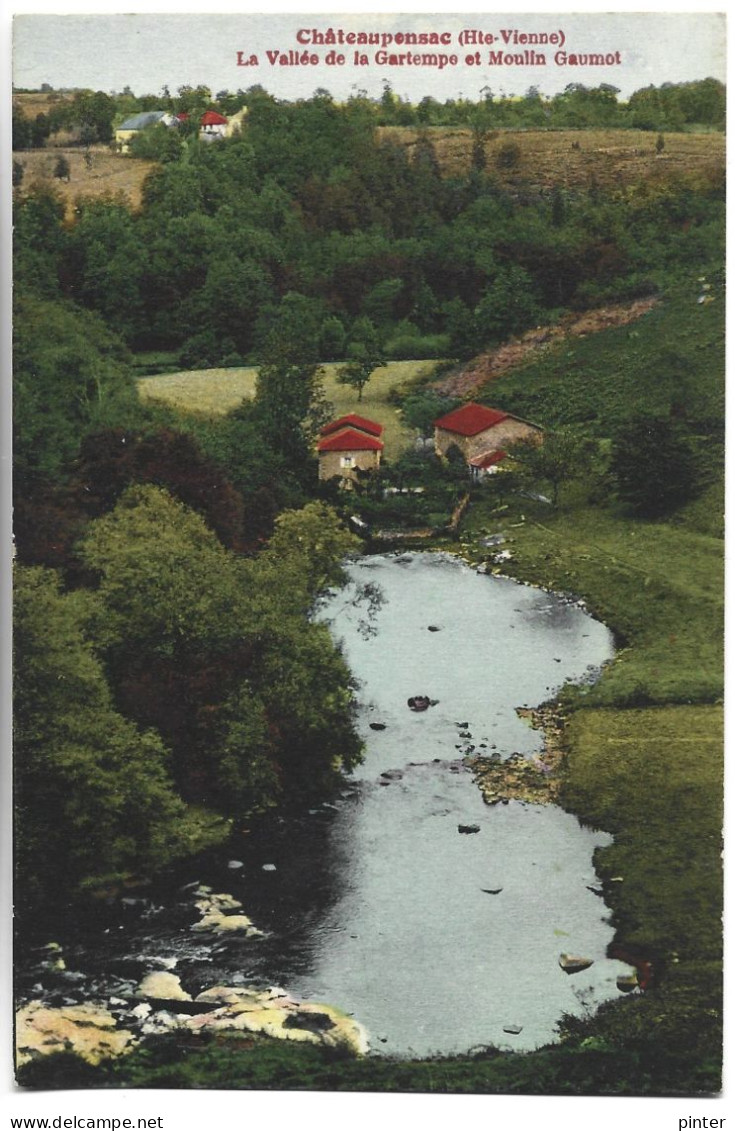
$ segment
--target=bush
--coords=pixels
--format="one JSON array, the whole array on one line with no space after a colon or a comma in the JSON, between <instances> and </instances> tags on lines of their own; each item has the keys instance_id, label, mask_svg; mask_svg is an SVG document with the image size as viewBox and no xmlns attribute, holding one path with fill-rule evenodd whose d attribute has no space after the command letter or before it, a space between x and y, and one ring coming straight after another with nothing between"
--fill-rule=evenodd
<instances>
[{"instance_id":1,"label":"bush","mask_svg":"<svg viewBox=\"0 0 735 1131\"><path fill-rule=\"evenodd\" d=\"M522 152L521 148L516 142L510 141L506 141L498 148L495 159L496 166L500 169L508 170L517 168L520 164L522 156Z\"/></svg>"},{"instance_id":2,"label":"bush","mask_svg":"<svg viewBox=\"0 0 735 1131\"><path fill-rule=\"evenodd\" d=\"M213 330L207 330L193 336L187 340L179 353L178 359L180 366L184 369L196 369L209 368L218 366L242 364L240 355L233 340L227 337L222 337Z\"/></svg>"},{"instance_id":3,"label":"bush","mask_svg":"<svg viewBox=\"0 0 735 1131\"><path fill-rule=\"evenodd\" d=\"M389 340L386 346L386 355L392 360L426 360L446 355L449 349L449 337L445 334L436 334L413 337L397 337Z\"/></svg>"}]
</instances>

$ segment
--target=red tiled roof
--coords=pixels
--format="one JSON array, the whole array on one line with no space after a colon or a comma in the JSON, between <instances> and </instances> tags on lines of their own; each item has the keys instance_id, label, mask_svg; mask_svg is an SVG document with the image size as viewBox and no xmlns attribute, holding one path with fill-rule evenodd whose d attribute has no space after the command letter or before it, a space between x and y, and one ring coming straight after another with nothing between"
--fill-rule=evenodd
<instances>
[{"instance_id":1,"label":"red tiled roof","mask_svg":"<svg viewBox=\"0 0 735 1131\"><path fill-rule=\"evenodd\" d=\"M384 447L383 442L365 433L350 428L346 428L319 441L317 448L319 452L332 451L359 451L363 450L382 451Z\"/></svg>"},{"instance_id":2,"label":"red tiled roof","mask_svg":"<svg viewBox=\"0 0 735 1131\"><path fill-rule=\"evenodd\" d=\"M473 436L507 419L508 414L504 412L474 403L467 403L435 421L435 426L464 436Z\"/></svg>"},{"instance_id":3,"label":"red tiled roof","mask_svg":"<svg viewBox=\"0 0 735 1131\"><path fill-rule=\"evenodd\" d=\"M341 429L347 427L351 427L377 437L381 435L383 431L383 425L353 413L351 413L331 422L321 429L320 434L323 436L328 435Z\"/></svg>"},{"instance_id":4,"label":"red tiled roof","mask_svg":"<svg viewBox=\"0 0 735 1131\"><path fill-rule=\"evenodd\" d=\"M200 117L200 125L226 125L229 120L216 112L212 111L207 111Z\"/></svg>"},{"instance_id":5,"label":"red tiled roof","mask_svg":"<svg viewBox=\"0 0 735 1131\"><path fill-rule=\"evenodd\" d=\"M483 453L469 460L470 466L480 469L487 469L502 461L507 456L507 452L503 450L497 450Z\"/></svg>"}]
</instances>

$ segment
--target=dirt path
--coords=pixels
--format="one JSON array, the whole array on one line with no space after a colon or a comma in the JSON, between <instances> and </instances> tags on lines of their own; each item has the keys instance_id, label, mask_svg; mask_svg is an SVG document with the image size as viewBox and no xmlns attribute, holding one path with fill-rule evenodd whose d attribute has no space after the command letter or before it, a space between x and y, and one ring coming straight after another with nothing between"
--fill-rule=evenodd
<instances>
[{"instance_id":1,"label":"dirt path","mask_svg":"<svg viewBox=\"0 0 735 1131\"><path fill-rule=\"evenodd\" d=\"M536 328L515 339L510 340L494 350L479 355L432 386L445 395L463 397L557 343L571 337L581 337L613 327L625 325L636 320L651 310L660 301L654 296L629 303L599 308L580 314L567 315L556 325Z\"/></svg>"}]
</instances>

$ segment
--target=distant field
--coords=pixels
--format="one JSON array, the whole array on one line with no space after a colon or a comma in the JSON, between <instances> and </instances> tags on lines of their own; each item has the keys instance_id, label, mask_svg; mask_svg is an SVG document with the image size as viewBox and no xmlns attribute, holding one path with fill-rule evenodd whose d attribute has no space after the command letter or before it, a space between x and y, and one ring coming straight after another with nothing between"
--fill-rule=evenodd
<instances>
[{"instance_id":1,"label":"distant field","mask_svg":"<svg viewBox=\"0 0 735 1131\"><path fill-rule=\"evenodd\" d=\"M642 181L663 182L683 176L695 176L706 180L725 172L725 137L723 133L694 134L664 133L664 150L658 155L655 149L657 132L625 130L538 130L522 131L500 130L494 132L486 144L487 172L505 188L521 181L530 181L540 188L549 188L556 184L571 188L587 188L593 173L598 187L617 187ZM453 127L435 127L427 129L442 171L453 175L467 172L470 166L472 138L470 130ZM411 149L418 138L418 131L405 127L381 127L377 133ZM497 158L500 147L509 142L516 144L520 151L517 167L498 168Z\"/></svg>"},{"instance_id":2,"label":"distant field","mask_svg":"<svg viewBox=\"0 0 735 1131\"><path fill-rule=\"evenodd\" d=\"M68 219L73 218L75 199L80 196L94 197L122 194L132 208L137 209L141 206L143 182L150 172L157 167L156 163L122 156L110 152L106 147L98 146L90 149L91 164L86 164L83 150L77 147L54 147L16 152L13 158L24 166L23 191L39 183L50 183L60 192L65 201ZM54 170L60 154L65 156L70 165L70 178L68 182L54 178Z\"/></svg>"},{"instance_id":3,"label":"distant field","mask_svg":"<svg viewBox=\"0 0 735 1131\"><path fill-rule=\"evenodd\" d=\"M216 369L172 373L139 379L138 385L142 399L159 401L182 411L207 415L224 414L254 395L257 372L255 367ZM394 361L374 373L363 392L362 401L358 401L357 394L348 386L337 384L336 377L339 362L324 365L326 396L334 406L336 416L355 411L382 424L384 428L385 453L388 458L395 458L413 442L413 431L403 425L399 412L386 400L392 388L417 378L430 375L436 362L430 361Z\"/></svg>"}]
</instances>

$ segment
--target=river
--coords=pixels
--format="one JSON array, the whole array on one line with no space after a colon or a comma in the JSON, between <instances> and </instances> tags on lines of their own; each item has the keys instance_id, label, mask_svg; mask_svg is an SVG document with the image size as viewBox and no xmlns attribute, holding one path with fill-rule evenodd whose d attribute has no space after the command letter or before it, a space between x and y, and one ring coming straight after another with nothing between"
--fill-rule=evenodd
<instances>
[{"instance_id":1,"label":"river","mask_svg":"<svg viewBox=\"0 0 735 1131\"><path fill-rule=\"evenodd\" d=\"M66 965L81 970L78 993L125 993L146 971L172 969L192 994L210 985L275 984L304 999L330 1003L355 1016L367 1028L372 1052L405 1056L456 1053L487 1045L526 1051L555 1039L562 1014L580 1015L619 995L615 978L628 969L605 955L613 934L607 909L594 887L593 851L611 840L554 805L485 804L464 760L467 753L535 756L544 738L516 713L517 706L537 707L569 680L592 682L613 653L611 633L575 603L547 592L479 572L449 554L417 553L366 557L349 565L350 585L326 602L319 614L329 625L359 683L358 725L366 746L365 759L336 801L239 843L234 862L221 856L176 879L176 890L128 900L129 919L109 922L70 947ZM189 882L200 881L236 896L265 937L207 939L191 934L192 898ZM384 597L369 634L360 627L365 613L352 600L361 582L377 583ZM590 968L568 975L558 963L562 951L592 959ZM434 703L422 713L409 710L406 700L421 694Z\"/></svg>"}]
</instances>

